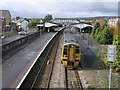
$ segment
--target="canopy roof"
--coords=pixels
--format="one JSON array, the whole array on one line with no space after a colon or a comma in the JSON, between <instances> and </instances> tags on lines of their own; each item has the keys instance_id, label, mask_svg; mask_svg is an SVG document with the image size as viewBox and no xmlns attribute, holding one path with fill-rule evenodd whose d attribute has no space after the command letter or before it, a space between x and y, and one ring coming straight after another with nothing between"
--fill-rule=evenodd
<instances>
[{"instance_id":1,"label":"canopy roof","mask_svg":"<svg viewBox=\"0 0 120 90\"><path fill-rule=\"evenodd\" d=\"M45 28L46 27L58 26L57 24L46 22L45 24Z\"/></svg>"},{"instance_id":2,"label":"canopy roof","mask_svg":"<svg viewBox=\"0 0 120 90\"><path fill-rule=\"evenodd\" d=\"M42 24L37 24L37 26L45 26Z\"/></svg>"},{"instance_id":3,"label":"canopy roof","mask_svg":"<svg viewBox=\"0 0 120 90\"><path fill-rule=\"evenodd\" d=\"M87 27L92 27L93 29L93 26L88 24L74 24L76 25L71 25L77 27L81 29Z\"/></svg>"}]
</instances>

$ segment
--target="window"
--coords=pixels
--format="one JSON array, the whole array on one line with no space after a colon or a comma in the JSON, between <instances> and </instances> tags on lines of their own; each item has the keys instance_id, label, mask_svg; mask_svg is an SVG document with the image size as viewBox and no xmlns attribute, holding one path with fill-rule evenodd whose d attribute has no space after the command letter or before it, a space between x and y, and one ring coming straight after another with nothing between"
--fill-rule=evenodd
<instances>
[{"instance_id":1,"label":"window","mask_svg":"<svg viewBox=\"0 0 120 90\"><path fill-rule=\"evenodd\" d=\"M75 53L79 53L79 49L77 49L76 48Z\"/></svg>"},{"instance_id":2,"label":"window","mask_svg":"<svg viewBox=\"0 0 120 90\"><path fill-rule=\"evenodd\" d=\"M64 55L67 55L67 49L65 48L63 52Z\"/></svg>"},{"instance_id":3,"label":"window","mask_svg":"<svg viewBox=\"0 0 120 90\"><path fill-rule=\"evenodd\" d=\"M76 48L79 48L79 46L76 46Z\"/></svg>"}]
</instances>

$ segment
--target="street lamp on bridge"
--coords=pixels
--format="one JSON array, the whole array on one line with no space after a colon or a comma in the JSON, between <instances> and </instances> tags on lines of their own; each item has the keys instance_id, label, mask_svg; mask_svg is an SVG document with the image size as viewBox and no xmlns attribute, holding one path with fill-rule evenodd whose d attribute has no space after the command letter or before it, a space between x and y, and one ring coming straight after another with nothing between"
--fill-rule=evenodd
<instances>
[{"instance_id":1,"label":"street lamp on bridge","mask_svg":"<svg viewBox=\"0 0 120 90\"><path fill-rule=\"evenodd\" d=\"M2 34L1 38L4 38L4 18L3 16L1 22L2 20Z\"/></svg>"}]
</instances>

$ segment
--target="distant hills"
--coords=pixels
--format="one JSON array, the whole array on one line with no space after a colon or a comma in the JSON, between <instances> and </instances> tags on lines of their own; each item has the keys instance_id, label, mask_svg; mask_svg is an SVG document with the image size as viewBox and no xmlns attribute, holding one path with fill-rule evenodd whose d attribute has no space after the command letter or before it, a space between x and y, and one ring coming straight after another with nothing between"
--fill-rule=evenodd
<instances>
[{"instance_id":1,"label":"distant hills","mask_svg":"<svg viewBox=\"0 0 120 90\"><path fill-rule=\"evenodd\" d=\"M81 17L78 19L96 19L94 18L99 19L104 19L104 18L108 19L115 18L119 17L120 19L120 16L96 16L94 17Z\"/></svg>"},{"instance_id":2,"label":"distant hills","mask_svg":"<svg viewBox=\"0 0 120 90\"><path fill-rule=\"evenodd\" d=\"M53 19L106 19L104 18L108 19L115 18L119 17L120 19L120 16L92 16L94 17L90 16L92 17L81 17L71 18L67 17L69 18L56 17ZM29 19L36 19L34 18L26 18ZM42 19L44 18L40 18L38 19Z\"/></svg>"}]
</instances>

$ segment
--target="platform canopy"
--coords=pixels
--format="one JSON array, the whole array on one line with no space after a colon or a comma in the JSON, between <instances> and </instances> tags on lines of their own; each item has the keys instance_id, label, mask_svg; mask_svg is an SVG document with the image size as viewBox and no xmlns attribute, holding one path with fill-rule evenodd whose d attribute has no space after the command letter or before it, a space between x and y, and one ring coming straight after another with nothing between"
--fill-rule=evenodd
<instances>
[{"instance_id":1,"label":"platform canopy","mask_svg":"<svg viewBox=\"0 0 120 90\"><path fill-rule=\"evenodd\" d=\"M93 29L93 26L88 24L74 24L76 25L71 25L77 27L81 29L88 27L92 27Z\"/></svg>"},{"instance_id":2,"label":"platform canopy","mask_svg":"<svg viewBox=\"0 0 120 90\"><path fill-rule=\"evenodd\" d=\"M37 26L41 27L45 25L43 24L37 24Z\"/></svg>"},{"instance_id":3,"label":"platform canopy","mask_svg":"<svg viewBox=\"0 0 120 90\"><path fill-rule=\"evenodd\" d=\"M46 22L45 24L45 28L46 27L58 26L57 24Z\"/></svg>"}]
</instances>

